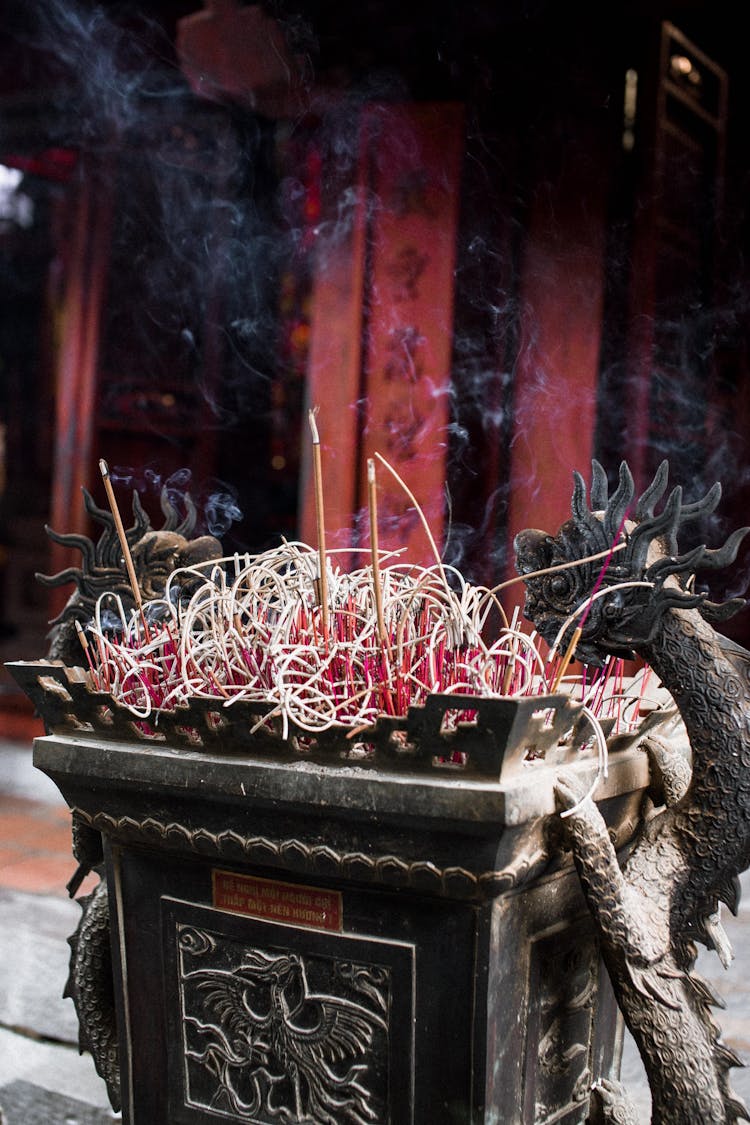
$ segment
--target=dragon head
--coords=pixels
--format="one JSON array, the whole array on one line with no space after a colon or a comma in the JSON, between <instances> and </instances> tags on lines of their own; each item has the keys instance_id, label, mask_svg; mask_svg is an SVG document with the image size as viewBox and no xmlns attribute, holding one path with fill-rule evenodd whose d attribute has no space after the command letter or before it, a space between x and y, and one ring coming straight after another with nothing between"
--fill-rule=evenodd
<instances>
[{"instance_id":1,"label":"dragon head","mask_svg":"<svg viewBox=\"0 0 750 1125\"><path fill-rule=\"evenodd\" d=\"M83 489L85 508L91 518L104 529L96 543L84 535L58 533L47 526L46 531L54 543L77 549L81 554L81 566L68 568L52 576L37 574L36 579L49 588L74 583L75 589L58 616L53 620L48 657L73 665L80 662L81 651L75 627L76 620L84 626L93 617L97 600L105 592L119 595L126 610L134 605L134 598L122 556L122 548L112 513L98 507L88 491ZM133 495L134 525L126 531L140 593L144 600L161 597L171 572L179 568L198 565L222 556L222 544L211 535L192 537L198 515L189 497L185 501L187 513L182 521L164 489L160 499L165 522L160 530L153 530L136 491Z\"/></svg>"},{"instance_id":2,"label":"dragon head","mask_svg":"<svg viewBox=\"0 0 750 1125\"><path fill-rule=\"evenodd\" d=\"M549 644L567 643L577 626L583 628L574 656L585 663L600 665L607 654L629 657L647 648L659 628L664 613L671 608L696 609L709 621L725 620L745 605L744 598L715 603L692 588L697 571L725 567L735 560L740 543L750 528L737 529L718 550L702 545L680 553L678 538L682 526L714 512L722 493L717 482L701 500L683 504L681 487L673 487L658 514L656 510L668 487L668 463L664 460L642 495L636 499L633 477L625 461L620 465L618 486L610 497L605 470L594 460L589 504L585 480L575 471L571 517L554 536L532 528L522 531L515 538L516 569L526 577L525 615Z\"/></svg>"}]
</instances>

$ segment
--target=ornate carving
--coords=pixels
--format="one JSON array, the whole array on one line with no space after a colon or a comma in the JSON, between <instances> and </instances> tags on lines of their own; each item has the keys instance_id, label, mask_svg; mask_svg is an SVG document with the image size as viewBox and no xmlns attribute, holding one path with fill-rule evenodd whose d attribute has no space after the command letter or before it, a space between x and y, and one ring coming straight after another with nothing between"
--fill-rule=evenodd
<instances>
[{"instance_id":1,"label":"ornate carving","mask_svg":"<svg viewBox=\"0 0 750 1125\"><path fill-rule=\"evenodd\" d=\"M91 814L77 807L73 813L81 822L109 836L155 841L187 847L202 854L251 859L260 864L277 862L286 868L317 872L336 871L346 875L386 883L410 886L424 890L441 891L473 897L479 893L490 896L508 891L526 881L537 870L548 862L548 853L544 848L519 856L514 864L505 869L476 873L462 867L440 867L426 860L409 861L393 854L369 855L362 852L340 852L326 845L311 844L295 839L273 839L263 836L246 836L229 829L213 833L202 827L192 828L175 821L161 821L151 817L141 820L128 816L115 817L102 812Z\"/></svg>"},{"instance_id":2,"label":"ornate carving","mask_svg":"<svg viewBox=\"0 0 750 1125\"><path fill-rule=\"evenodd\" d=\"M240 700L227 709L206 698L193 698L188 707L159 712L150 723L135 719L131 711L104 693L93 692L84 670L43 662L15 662L7 666L36 707L49 731L137 744L164 744L174 749L201 749L218 754L243 750L256 761L305 761L338 767L351 764L362 770L437 776L461 775L501 783L528 777L528 763L531 753L549 767L596 758L589 730L578 705L560 696L498 697L472 697L470 709L457 695L432 693L422 705L412 706L405 717L382 715L355 741L345 726L335 726L310 735L290 723L290 737L283 737L281 723L270 717L273 704ZM445 718L462 710L471 710L475 717L452 727Z\"/></svg>"},{"instance_id":3,"label":"ornate carving","mask_svg":"<svg viewBox=\"0 0 750 1125\"><path fill-rule=\"evenodd\" d=\"M696 504L683 504L681 488L673 488L659 513L655 511L667 488L666 461L637 502L631 473L623 463L617 490L610 498L604 470L594 461L590 508L583 479L576 473L571 518L554 537L529 529L516 539L517 565L524 574L607 549L621 530L627 546L613 557L600 585L604 596L588 600L600 576L596 563L527 580L526 614L549 641L567 621L571 633L584 607L588 611L576 657L598 663L606 653L643 656L673 696L682 715L692 751L692 774L687 785L682 757L670 761L669 750L655 740L646 741L655 779L663 779L662 808L646 822L621 869L598 808L588 799L565 822L585 894L599 930L604 956L623 1013L643 1057L652 1093L653 1121L675 1125L717 1125L747 1119L747 1111L730 1090L727 1070L740 1062L720 1041L710 1010L715 1001L705 983L692 974L697 939L728 959L727 942L717 917L719 899L736 909L738 875L750 862L750 753L747 736L750 707L750 654L716 632L708 622L724 619L745 604L739 600L717 605L693 589L694 572L730 564L747 529L738 530L717 551L701 546L680 554L677 538L682 526L713 511L721 497L718 485ZM603 1120L626 1121L628 1110L610 1082L596 1089ZM576 779L563 773L556 788L561 806L573 809L581 795Z\"/></svg>"},{"instance_id":4,"label":"ornate carving","mask_svg":"<svg viewBox=\"0 0 750 1125\"><path fill-rule=\"evenodd\" d=\"M184 997L193 1038L185 1049L185 1064L200 1105L233 1105L254 1120L372 1123L387 1100L377 1058L388 1046L389 970L322 958L253 949L239 961L231 959L229 947L193 928L195 948L180 945ZM529 747L551 767L580 758L581 732L569 703L561 698L517 701L481 700L472 705L477 721L443 730L445 709L456 710L456 697L433 697L429 705L396 722L379 721L363 742L345 746L358 765L412 773L453 770L456 753L465 759L464 773L503 782L525 775ZM79 876L100 859L97 832L265 864L329 873L473 899L507 892L527 880L549 861L548 847L538 839L503 870L474 870L389 854L371 855L298 840L190 827L176 822L75 811ZM82 736L168 742L172 746L218 751L224 741L245 746L257 713L243 736L235 735L243 718L240 705L226 718L210 706L160 718L158 730L124 715L111 701L89 691L83 671L49 664L25 670L30 693L51 729L80 732ZM113 1105L120 1099L107 920L106 884L84 903L84 915L73 938L69 989L78 1009L82 1046L92 1051L99 1072L105 1077ZM86 508L106 530L96 546L83 537L51 535L57 542L80 549L84 564L44 581L53 585L72 580L77 588L53 630L50 657L67 665L80 663L81 653L73 623L89 619L97 594L104 589L118 593L126 604L132 601L111 519L86 496ZM154 596L173 567L220 554L217 540L188 541L169 513L163 531L154 533L134 496L135 526L128 533L144 597ZM209 970L232 978L274 994L274 1015L235 1043L231 1011L217 999L211 1014L205 1006L218 989L216 977L199 980L195 961L218 951L225 962ZM292 1032L327 1029L331 1022L349 1028L324 1048L319 1041L306 1058ZM283 747L286 758L315 757L341 764L341 744L310 746L309 738L303 745ZM271 729L254 742L253 749L279 760L279 734ZM545 1030L544 1065L555 1067L555 1015ZM241 1079L229 1053L241 1049L255 1062ZM563 1059L577 1091L588 1076ZM317 1010L321 1022L302 1022Z\"/></svg>"},{"instance_id":5,"label":"ornate carving","mask_svg":"<svg viewBox=\"0 0 750 1125\"><path fill-rule=\"evenodd\" d=\"M538 1125L558 1119L564 1106L579 1105L587 1097L591 1082L591 1059L595 1004L599 969L599 956L596 944L588 934L582 937L577 928L535 940L531 948L529 990L529 1026L533 1040L529 1040L526 1083L534 1089L534 1122Z\"/></svg>"},{"instance_id":6,"label":"ornate carving","mask_svg":"<svg viewBox=\"0 0 750 1125\"><path fill-rule=\"evenodd\" d=\"M108 895L106 882L100 882L92 894L79 900L82 910L82 915L78 928L68 940L71 950L69 973L64 995L73 999L79 1023L79 1048L91 1052L97 1072L105 1081L111 1105L116 1112L120 1110L120 1079L109 929Z\"/></svg>"},{"instance_id":7,"label":"ornate carving","mask_svg":"<svg viewBox=\"0 0 750 1125\"><path fill-rule=\"evenodd\" d=\"M390 971L382 966L356 965L319 954L301 954L260 948L248 949L222 935L178 923L177 934L186 1105L232 1113L233 1118L260 1123L296 1122L302 1125L372 1125L387 1120L390 989Z\"/></svg>"},{"instance_id":8,"label":"ornate carving","mask_svg":"<svg viewBox=\"0 0 750 1125\"><path fill-rule=\"evenodd\" d=\"M122 550L112 514L96 505L91 495L84 489L84 503L89 516L104 529L97 543L82 535L58 533L47 527L47 533L56 544L77 549L81 554L81 566L69 568L52 576L37 574L37 580L50 587L74 583L75 590L53 624L48 656L72 666L81 664L82 652L75 628L76 620L84 626L93 618L97 599L105 592L119 597L126 609L134 605L133 593L122 560ZM179 567L200 563L222 555L221 543L214 536L191 538L196 522L196 511L190 499L186 498L187 515L182 521L164 489L161 500L165 521L161 530L154 530L141 505L137 492L133 493L134 524L126 534L143 600L162 595L168 575Z\"/></svg>"}]
</instances>

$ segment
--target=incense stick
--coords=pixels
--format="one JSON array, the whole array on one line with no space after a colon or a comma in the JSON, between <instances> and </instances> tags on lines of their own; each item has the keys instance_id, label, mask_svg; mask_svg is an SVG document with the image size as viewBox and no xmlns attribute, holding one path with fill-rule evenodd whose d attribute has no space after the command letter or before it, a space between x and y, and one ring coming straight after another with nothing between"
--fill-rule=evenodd
<instances>
[{"instance_id":1,"label":"incense stick","mask_svg":"<svg viewBox=\"0 0 750 1125\"><path fill-rule=\"evenodd\" d=\"M370 458L367 463L368 477L368 497L370 528L370 541L372 565L372 576L378 631L381 641L385 646L387 639L383 610L383 604L381 578L379 560L378 522L377 499L376 470L374 459Z\"/></svg>"},{"instance_id":2,"label":"incense stick","mask_svg":"<svg viewBox=\"0 0 750 1125\"><path fill-rule=\"evenodd\" d=\"M551 688L551 693L555 694L558 690L561 682L573 657L574 652L581 638L582 632L582 626L577 626L573 633L564 655L557 669Z\"/></svg>"},{"instance_id":3,"label":"incense stick","mask_svg":"<svg viewBox=\"0 0 750 1125\"><path fill-rule=\"evenodd\" d=\"M415 496L398 473L380 453L376 451L374 455L385 467L391 474L403 490L412 503L421 522L443 580L446 590L450 593L450 589L447 579L443 563L434 538L424 513Z\"/></svg>"},{"instance_id":4,"label":"incense stick","mask_svg":"<svg viewBox=\"0 0 750 1125\"><path fill-rule=\"evenodd\" d=\"M99 690L99 681L96 672L91 654L87 637L83 628L79 620L75 618L75 626L78 638L85 655L87 661L93 684L96 690Z\"/></svg>"},{"instance_id":5,"label":"incense stick","mask_svg":"<svg viewBox=\"0 0 750 1125\"><path fill-rule=\"evenodd\" d=\"M143 609L142 597L137 578L130 548L113 489L107 463L104 459L100 459L99 466L108 500L123 554L123 559L136 606L140 614L146 636L148 636L148 630Z\"/></svg>"},{"instance_id":6,"label":"incense stick","mask_svg":"<svg viewBox=\"0 0 750 1125\"><path fill-rule=\"evenodd\" d=\"M493 597L485 589L462 582L460 598L445 591L438 566L382 565L387 555L379 553L383 616L391 631L387 645L380 638L373 599L373 568L369 563L354 571L329 567L330 627L328 644L321 645L320 613L310 595L310 567L318 561L315 547L286 541L280 547L249 557L233 576L215 560L172 573L162 598L144 604L144 609L155 608L147 644L135 612L127 619L118 596L106 592L98 599L91 629L98 646L98 683L141 721L206 698L223 708L245 701L271 703L259 725L280 724L286 738L290 724L314 735L333 726L364 730L384 714L406 716L410 707L424 705L430 693L457 694L464 713L470 706L467 697L536 696L546 684L544 660L533 639L516 628L506 630L489 646L479 636ZM607 700L607 689L616 661L598 682L592 682L583 703L596 714L616 704ZM103 602L115 598L123 630L104 635ZM188 573L194 588L188 601L179 603L170 594L173 582L181 588ZM561 637L574 628L573 618L565 623Z\"/></svg>"},{"instance_id":7,"label":"incense stick","mask_svg":"<svg viewBox=\"0 0 750 1125\"><path fill-rule=\"evenodd\" d=\"M316 407L308 412L309 423L311 431L317 532L319 564L319 601L321 606L324 640L327 644L329 629L329 607L326 553L324 506L320 441L316 418L318 408Z\"/></svg>"}]
</instances>

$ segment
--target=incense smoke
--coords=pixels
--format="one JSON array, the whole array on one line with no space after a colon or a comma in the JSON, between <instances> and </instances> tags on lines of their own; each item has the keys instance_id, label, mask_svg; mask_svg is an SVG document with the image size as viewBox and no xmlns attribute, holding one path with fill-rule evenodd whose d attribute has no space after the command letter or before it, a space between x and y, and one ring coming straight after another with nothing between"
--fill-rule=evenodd
<instances>
[{"instance_id":1,"label":"incense smoke","mask_svg":"<svg viewBox=\"0 0 750 1125\"><path fill-rule=\"evenodd\" d=\"M233 485L217 480L208 480L194 484L192 471L186 467L177 470L165 477L155 468L147 466L138 469L114 465L110 470L110 478L114 484L137 492L148 508L160 503L163 494L176 512L183 513L191 506L196 510L195 535L210 534L221 540L230 530L234 524L243 519L243 512L239 504L237 492ZM153 500L148 504L149 496Z\"/></svg>"},{"instance_id":2,"label":"incense smoke","mask_svg":"<svg viewBox=\"0 0 750 1125\"><path fill-rule=\"evenodd\" d=\"M233 491L224 490L213 492L208 496L203 506L208 531L218 539L222 539L235 521L242 519L242 513L237 504Z\"/></svg>"},{"instance_id":3,"label":"incense smoke","mask_svg":"<svg viewBox=\"0 0 750 1125\"><path fill-rule=\"evenodd\" d=\"M293 262L300 276L326 270L360 219L370 228L386 203L358 179L362 148L357 109L365 106L378 141L370 155L376 171L398 165L416 141L406 127L393 128L391 104L448 94L469 106L455 288L453 348L450 387L449 420L435 454L448 460L450 528L445 555L482 580L502 572L506 564L506 514L514 442L524 441L527 421L536 413L549 422L549 443L554 444L554 413L579 392L574 369L561 371L536 355L533 319L523 289L529 210L537 196L556 209L557 160L592 159L572 125L567 101L553 114L541 84L518 77L538 49L538 11L488 6L469 20L461 10L399 30L399 35L419 35L431 61L426 88L416 92L385 56L351 73L349 83L319 109L314 139L322 170L321 192L332 204L307 224L301 216L306 200L304 126L297 120L279 131L295 151L280 171L274 124L231 106L202 101L190 91L163 26L142 12L119 23L102 8L58 0L38 0L19 16L19 36L43 53L48 84L60 112L48 140L77 147L87 165L118 179L112 243L112 277L102 341L104 370L117 372L118 386L105 388L103 405L115 417L145 384L170 375L181 417L222 432L218 472L223 481L250 477L240 497L223 485L201 492L205 521L234 524L240 510L252 511L258 536L272 537L274 511L296 512L291 472L276 485L266 455L271 430L283 445L285 463L292 464L304 439L297 422L304 394L279 337L278 298L285 266ZM706 419L707 397L703 376L748 312L746 293L731 293L717 317L696 304L654 327L676 344L672 359L699 377L654 379L654 421L643 434L625 405L631 386L621 337L605 331L597 393L598 432L594 453L614 476L620 457L645 442L648 461L670 457L673 479L699 494L715 479L722 479L730 502L746 494L750 481L742 468L746 438L733 431L731 414ZM588 91L590 55L560 50L543 62L561 91L571 85L582 105ZM283 15L284 32L309 81L326 45L302 15ZM605 271L622 279L631 273L630 247L623 238L607 246ZM372 58L354 25L367 14L341 10L332 18L363 58ZM142 414L155 434L173 407L146 398ZM505 153L500 112L506 100L519 124L510 130L518 150ZM552 217L575 246L575 229L563 212ZM368 293L368 316L384 311L384 295ZM543 476L532 470L524 487L530 504ZM140 470L146 488L157 487L147 474L164 475L159 466ZM490 56L502 42L508 72ZM265 471L247 474L251 453ZM302 307L312 291L301 286L295 297ZM538 158L535 145L551 167L530 168ZM351 407L367 422L366 400ZM286 398L280 407L271 400L279 386ZM615 306L624 295L610 282ZM711 519L724 520L732 502ZM444 499L420 497L426 507ZM548 231L553 257L559 245Z\"/></svg>"},{"instance_id":4,"label":"incense smoke","mask_svg":"<svg viewBox=\"0 0 750 1125\"><path fill-rule=\"evenodd\" d=\"M83 173L115 193L106 319L114 331L104 334L102 349L113 348L115 355L105 357L106 366L128 381L161 376L172 364L185 393L198 396L190 411L202 407L207 425L223 426L248 409L266 410L267 384L276 369L275 297L278 271L293 239L271 205L272 152L267 125L256 117L203 101L193 94L174 57L174 48L163 25L143 12L130 11L120 24L103 9L60 0L40 0L24 15L17 37L39 51L58 116L47 141L74 147L81 153ZM225 392L216 391L216 364L221 364Z\"/></svg>"}]
</instances>

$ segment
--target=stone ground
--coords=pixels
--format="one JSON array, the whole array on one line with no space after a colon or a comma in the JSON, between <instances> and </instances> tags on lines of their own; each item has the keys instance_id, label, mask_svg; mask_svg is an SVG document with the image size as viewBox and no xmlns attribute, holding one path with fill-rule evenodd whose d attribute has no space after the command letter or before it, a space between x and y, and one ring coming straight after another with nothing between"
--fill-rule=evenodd
<instances>
[{"instance_id":1,"label":"stone ground","mask_svg":"<svg viewBox=\"0 0 750 1125\"><path fill-rule=\"evenodd\" d=\"M67 976L69 949L66 939L76 928L81 911L76 903L69 900L64 887L75 867L70 850L69 813L53 783L31 765L31 738L3 739L0 725L0 1102L7 1125L109 1125L122 1119L110 1110L105 1088L87 1054L80 1055L77 1048L77 1025L72 1002L60 996ZM735 951L735 961L726 973L715 955L702 951L697 968L726 1002L726 1011L717 1013L725 1041L745 1060L750 1061L750 874L745 875L745 897L736 919L726 915L724 921ZM626 1038L621 1076L636 1101L644 1122L649 1121L650 1099L640 1059L630 1039ZM733 1087L750 1106L750 1069L733 1071ZM94 885L86 882L79 895Z\"/></svg>"}]
</instances>

